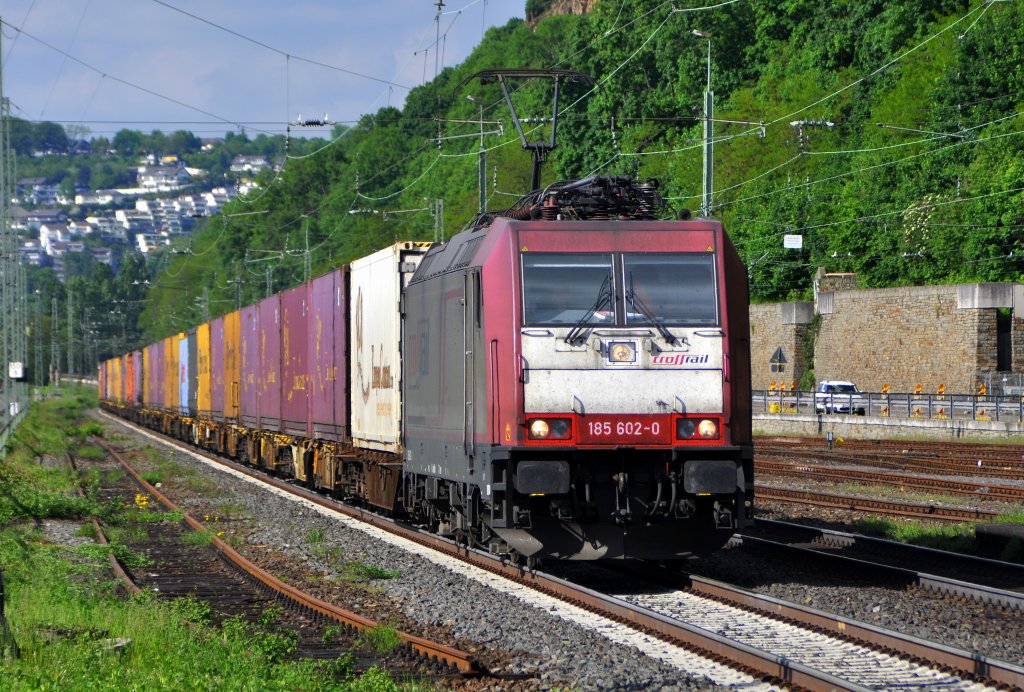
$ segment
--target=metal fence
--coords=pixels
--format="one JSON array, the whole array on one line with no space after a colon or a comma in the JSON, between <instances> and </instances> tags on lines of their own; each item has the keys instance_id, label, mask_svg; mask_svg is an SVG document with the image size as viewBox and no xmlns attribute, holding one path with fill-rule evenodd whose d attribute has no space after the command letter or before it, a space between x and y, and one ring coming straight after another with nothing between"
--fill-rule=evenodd
<instances>
[{"instance_id":1,"label":"metal fence","mask_svg":"<svg viewBox=\"0 0 1024 692\"><path fill-rule=\"evenodd\" d=\"M884 393L862 392L855 394L834 394L824 395L814 392L753 390L753 408L755 413L812 415L849 414L885 417L935 419L987 420L1014 423L1024 422L1024 395L999 395Z\"/></svg>"}]
</instances>

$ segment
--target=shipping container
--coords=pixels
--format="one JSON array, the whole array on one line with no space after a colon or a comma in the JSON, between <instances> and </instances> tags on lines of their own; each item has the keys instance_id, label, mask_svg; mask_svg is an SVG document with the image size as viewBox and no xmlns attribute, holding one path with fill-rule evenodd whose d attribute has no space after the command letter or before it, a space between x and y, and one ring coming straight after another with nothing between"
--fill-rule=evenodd
<instances>
[{"instance_id":1,"label":"shipping container","mask_svg":"<svg viewBox=\"0 0 1024 692\"><path fill-rule=\"evenodd\" d=\"M109 360L101 363L98 369L98 389L100 398L104 400L109 399L108 391L107 376L109 365L108 366Z\"/></svg>"},{"instance_id":2,"label":"shipping container","mask_svg":"<svg viewBox=\"0 0 1024 692\"><path fill-rule=\"evenodd\" d=\"M310 284L305 283L280 293L281 375L281 431L294 436L307 437L311 436L308 391L309 375L308 364L309 296Z\"/></svg>"},{"instance_id":3,"label":"shipping container","mask_svg":"<svg viewBox=\"0 0 1024 692\"><path fill-rule=\"evenodd\" d=\"M132 391L134 395L129 403L134 407L138 407L142 405L143 388L143 367L144 357L142 349L132 352L135 365L134 367Z\"/></svg>"},{"instance_id":4,"label":"shipping container","mask_svg":"<svg viewBox=\"0 0 1024 692\"><path fill-rule=\"evenodd\" d=\"M144 349L144 380L143 405L149 409L159 409L162 405L162 354L163 342L159 341L148 345Z\"/></svg>"},{"instance_id":5,"label":"shipping container","mask_svg":"<svg viewBox=\"0 0 1024 692\"><path fill-rule=\"evenodd\" d=\"M402 290L408 282L429 246L423 243L401 242L351 263L350 287L351 307L350 360L352 439L357 446L392 452L401 451L401 333L400 302Z\"/></svg>"},{"instance_id":6,"label":"shipping container","mask_svg":"<svg viewBox=\"0 0 1024 692\"><path fill-rule=\"evenodd\" d=\"M222 368L224 383L224 409L225 417L229 420L237 421L239 414L241 378L241 334L240 330L241 318L241 312L237 310L227 314L224 318L224 332L223 337L224 345L223 366L217 365Z\"/></svg>"},{"instance_id":7,"label":"shipping container","mask_svg":"<svg viewBox=\"0 0 1024 692\"><path fill-rule=\"evenodd\" d=\"M190 357L190 348L195 342L195 332L193 330L187 333L181 333L178 345L179 360L178 365L178 391L177 412L184 417L190 415L190 407L191 375L194 359Z\"/></svg>"},{"instance_id":8,"label":"shipping container","mask_svg":"<svg viewBox=\"0 0 1024 692\"><path fill-rule=\"evenodd\" d=\"M178 412L180 399L179 382L179 360L181 335L171 335L164 340L163 356L163 409L169 412Z\"/></svg>"},{"instance_id":9,"label":"shipping container","mask_svg":"<svg viewBox=\"0 0 1024 692\"><path fill-rule=\"evenodd\" d=\"M111 359L110 383L111 387L110 398L114 401L119 402L123 402L122 381L122 371L123 357Z\"/></svg>"},{"instance_id":10,"label":"shipping container","mask_svg":"<svg viewBox=\"0 0 1024 692\"><path fill-rule=\"evenodd\" d=\"M134 404L136 396L135 393L136 371L137 367L136 357L134 352L128 352L125 356L126 367L124 377L125 403L130 406Z\"/></svg>"},{"instance_id":11,"label":"shipping container","mask_svg":"<svg viewBox=\"0 0 1024 692\"><path fill-rule=\"evenodd\" d=\"M203 323L196 328L196 353L195 397L196 416L205 419L211 419L211 398L210 394L211 386L211 336L210 323Z\"/></svg>"},{"instance_id":12,"label":"shipping container","mask_svg":"<svg viewBox=\"0 0 1024 692\"><path fill-rule=\"evenodd\" d=\"M259 399L258 394L261 368L259 341L259 313L257 305L249 305L240 311L240 331L241 391L239 417L241 425L251 428L257 427L259 422Z\"/></svg>"},{"instance_id":13,"label":"shipping container","mask_svg":"<svg viewBox=\"0 0 1024 692\"><path fill-rule=\"evenodd\" d=\"M309 387L312 433L315 438L336 441L346 440L348 436L347 412L348 408L346 383L348 374L346 358L346 309L347 303L346 288L347 270L339 269L311 281L310 294L310 321L309 354L310 380Z\"/></svg>"},{"instance_id":14,"label":"shipping container","mask_svg":"<svg viewBox=\"0 0 1024 692\"><path fill-rule=\"evenodd\" d=\"M209 322L209 357L207 365L209 379L210 383L209 388L209 416L212 420L224 421L224 317L218 317ZM201 415L202 415L202 403L200 403Z\"/></svg>"},{"instance_id":15,"label":"shipping container","mask_svg":"<svg viewBox=\"0 0 1024 692\"><path fill-rule=\"evenodd\" d=\"M259 429L270 432L281 432L281 332L280 293L261 300L257 305L258 314L259 356L260 368L257 379L259 418Z\"/></svg>"}]
</instances>

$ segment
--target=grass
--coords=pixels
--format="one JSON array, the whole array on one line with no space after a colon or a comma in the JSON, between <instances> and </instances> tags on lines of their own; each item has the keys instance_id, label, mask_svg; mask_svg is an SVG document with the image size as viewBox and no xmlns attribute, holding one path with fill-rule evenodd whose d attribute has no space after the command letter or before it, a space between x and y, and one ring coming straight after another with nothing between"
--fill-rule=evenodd
<instances>
[{"instance_id":1,"label":"grass","mask_svg":"<svg viewBox=\"0 0 1024 692\"><path fill-rule=\"evenodd\" d=\"M395 681L387 671L374 667L359 677L353 672L353 656L346 654L333 661L292 661L287 658L297 643L295 633L280 627L276 617L253 625L234 619L212 626L209 606L198 600L159 601L149 592L126 600L118 597L115 583L110 577L106 548L90 545L73 548L52 544L35 525L34 519L79 518L102 509L94 501L68 497L77 482L71 473L37 464L40 455L60 456L84 434L80 419L91 399L89 394L74 394L62 398L36 402L15 436L11 452L0 465L0 562L5 584L5 617L20 653L0 662L0 690L66 689L71 690L216 689L385 691L423 688L416 682ZM142 560L118 542L113 549L137 564ZM121 515L130 524L130 512Z\"/></svg>"},{"instance_id":2,"label":"grass","mask_svg":"<svg viewBox=\"0 0 1024 692\"><path fill-rule=\"evenodd\" d=\"M388 653L402 644L402 639L398 634L396 628L390 625L378 624L373 628L364 632L362 638L366 645L373 650L382 654Z\"/></svg>"}]
</instances>

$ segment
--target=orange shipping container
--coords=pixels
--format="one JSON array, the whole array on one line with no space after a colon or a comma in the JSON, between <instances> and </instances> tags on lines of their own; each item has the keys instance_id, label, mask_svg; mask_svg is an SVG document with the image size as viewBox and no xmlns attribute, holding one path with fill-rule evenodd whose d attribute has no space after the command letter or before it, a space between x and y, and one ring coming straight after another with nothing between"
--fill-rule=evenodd
<instances>
[{"instance_id":1,"label":"orange shipping container","mask_svg":"<svg viewBox=\"0 0 1024 692\"><path fill-rule=\"evenodd\" d=\"M211 419L211 362L210 323L205 323L198 326L196 331L197 347L197 376L196 405L199 418Z\"/></svg>"},{"instance_id":2,"label":"orange shipping container","mask_svg":"<svg viewBox=\"0 0 1024 692\"><path fill-rule=\"evenodd\" d=\"M179 354L181 335L174 335L164 339L164 359L162 399L162 405L165 410L178 411L180 402L179 381Z\"/></svg>"}]
</instances>

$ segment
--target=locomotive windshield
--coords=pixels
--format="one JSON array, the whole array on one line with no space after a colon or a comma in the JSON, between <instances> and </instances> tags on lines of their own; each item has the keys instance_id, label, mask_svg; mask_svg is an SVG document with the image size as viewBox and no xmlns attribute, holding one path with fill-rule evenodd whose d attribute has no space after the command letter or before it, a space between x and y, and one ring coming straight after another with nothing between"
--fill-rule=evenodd
<instances>
[{"instance_id":1,"label":"locomotive windshield","mask_svg":"<svg viewBox=\"0 0 1024 692\"><path fill-rule=\"evenodd\" d=\"M593 325L617 326L718 325L718 305L714 255L706 253L589 254L548 253L522 253L523 321L526 326Z\"/></svg>"},{"instance_id":2,"label":"locomotive windshield","mask_svg":"<svg viewBox=\"0 0 1024 692\"><path fill-rule=\"evenodd\" d=\"M710 254L660 254L627 254L623 256L624 293L626 306L625 322L628 326L655 324L718 325L714 256Z\"/></svg>"},{"instance_id":3,"label":"locomotive windshield","mask_svg":"<svg viewBox=\"0 0 1024 692\"><path fill-rule=\"evenodd\" d=\"M614 321L615 301L612 289L613 283L612 254L525 253L523 259L524 324L575 325L581 321L592 324L609 324Z\"/></svg>"}]
</instances>

